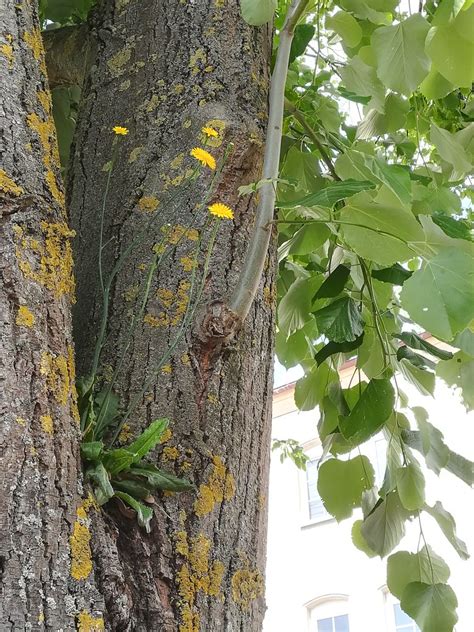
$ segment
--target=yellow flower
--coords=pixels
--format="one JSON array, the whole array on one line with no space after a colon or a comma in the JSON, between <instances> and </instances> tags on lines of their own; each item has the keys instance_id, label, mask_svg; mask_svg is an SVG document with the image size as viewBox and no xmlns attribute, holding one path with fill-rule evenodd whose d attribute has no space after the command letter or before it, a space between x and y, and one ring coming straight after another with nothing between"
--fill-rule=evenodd
<instances>
[{"instance_id":1,"label":"yellow flower","mask_svg":"<svg viewBox=\"0 0 474 632\"><path fill-rule=\"evenodd\" d=\"M125 127L120 126L116 126L112 128L112 131L117 135L127 135L129 132L129 130Z\"/></svg>"},{"instance_id":2,"label":"yellow flower","mask_svg":"<svg viewBox=\"0 0 474 632\"><path fill-rule=\"evenodd\" d=\"M215 203L208 207L211 214L217 217L227 219L234 219L234 213L232 209L225 205L221 203Z\"/></svg>"},{"instance_id":3,"label":"yellow flower","mask_svg":"<svg viewBox=\"0 0 474 632\"><path fill-rule=\"evenodd\" d=\"M207 166L213 170L216 168L216 162L214 158L210 153L205 150L201 148L195 148L191 149L190 155L196 159L196 160L200 161L203 166Z\"/></svg>"},{"instance_id":4,"label":"yellow flower","mask_svg":"<svg viewBox=\"0 0 474 632\"><path fill-rule=\"evenodd\" d=\"M211 127L206 126L201 129L201 130L206 136L211 137L218 137L218 132L214 129Z\"/></svg>"}]
</instances>

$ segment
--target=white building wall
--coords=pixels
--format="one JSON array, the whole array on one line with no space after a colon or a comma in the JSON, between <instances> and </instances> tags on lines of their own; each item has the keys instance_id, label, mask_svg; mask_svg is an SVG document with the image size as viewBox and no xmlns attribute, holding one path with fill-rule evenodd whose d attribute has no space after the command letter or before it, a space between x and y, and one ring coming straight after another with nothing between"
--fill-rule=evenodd
<instances>
[{"instance_id":1,"label":"white building wall","mask_svg":"<svg viewBox=\"0 0 474 632\"><path fill-rule=\"evenodd\" d=\"M309 621L310 607L315 604L325 604L325 597L332 597L330 603L318 606L318 618L348 613L351 632L395 632L392 597L386 594L386 560L370 559L352 545L350 533L354 520L361 517L360 512L339 524L333 520L312 524L308 518L306 475L288 460L281 465L278 453L273 453L270 476L268 549L266 588L267 610L263 632L317 632L316 620ZM473 414L467 414L455 395L442 385L437 384L436 399L423 397L408 385L402 387L410 396L410 403L424 406L430 414L430 421L444 433L446 442L452 450L472 459L474 441ZM422 522L426 541L444 558L451 568L450 583L459 599L457 632L474 632L474 563L460 559L430 517L426 516ZM456 518L458 536L466 542L470 551L474 553L474 516L472 491L462 481L443 471L439 478L429 471L427 477L427 500L431 505L438 499ZM280 439L293 438L306 447L309 455L318 453L316 434L317 412L297 412L287 399L286 406L276 403L272 437ZM417 550L420 533L418 522L412 522L399 548L413 552Z\"/></svg>"}]
</instances>

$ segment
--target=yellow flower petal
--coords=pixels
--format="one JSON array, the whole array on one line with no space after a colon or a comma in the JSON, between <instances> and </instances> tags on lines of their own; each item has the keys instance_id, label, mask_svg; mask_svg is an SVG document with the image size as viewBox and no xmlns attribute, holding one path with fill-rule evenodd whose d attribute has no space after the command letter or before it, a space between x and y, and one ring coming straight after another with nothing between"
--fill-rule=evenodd
<instances>
[{"instance_id":1,"label":"yellow flower petal","mask_svg":"<svg viewBox=\"0 0 474 632\"><path fill-rule=\"evenodd\" d=\"M201 129L201 130L206 136L211 137L218 137L218 132L214 129L211 127L206 126Z\"/></svg>"},{"instance_id":2,"label":"yellow flower petal","mask_svg":"<svg viewBox=\"0 0 474 632\"><path fill-rule=\"evenodd\" d=\"M128 128L120 126L114 126L112 129L113 132L117 135L127 135L129 132Z\"/></svg>"},{"instance_id":3,"label":"yellow flower petal","mask_svg":"<svg viewBox=\"0 0 474 632\"><path fill-rule=\"evenodd\" d=\"M205 150L201 148L196 148L191 149L190 155L196 159L196 160L200 161L203 166L207 166L214 171L216 167L216 162L214 157L210 153Z\"/></svg>"},{"instance_id":4,"label":"yellow flower petal","mask_svg":"<svg viewBox=\"0 0 474 632\"><path fill-rule=\"evenodd\" d=\"M234 219L234 214L233 210L224 204L220 203L214 203L208 207L210 213L215 216L220 218L227 219Z\"/></svg>"}]
</instances>

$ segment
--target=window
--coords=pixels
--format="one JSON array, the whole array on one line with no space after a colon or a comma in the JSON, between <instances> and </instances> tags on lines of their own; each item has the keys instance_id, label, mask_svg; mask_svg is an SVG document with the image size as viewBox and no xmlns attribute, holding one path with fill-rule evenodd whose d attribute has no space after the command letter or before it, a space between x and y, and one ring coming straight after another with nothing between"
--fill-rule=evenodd
<instances>
[{"instance_id":1,"label":"window","mask_svg":"<svg viewBox=\"0 0 474 632\"><path fill-rule=\"evenodd\" d=\"M412 619L401 609L400 604L393 604L394 615L395 621L395 628L396 632L420 632L420 629Z\"/></svg>"},{"instance_id":2,"label":"window","mask_svg":"<svg viewBox=\"0 0 474 632\"><path fill-rule=\"evenodd\" d=\"M307 488L308 502L309 520L324 520L332 517L330 515L326 510L320 497L317 490L317 480L318 472L317 470L319 459L314 459L306 463L306 474Z\"/></svg>"},{"instance_id":3,"label":"window","mask_svg":"<svg viewBox=\"0 0 474 632\"><path fill-rule=\"evenodd\" d=\"M350 605L348 599L348 595L340 594L329 594L320 596L305 604L308 614L308 632L350 632L349 623L349 619Z\"/></svg>"},{"instance_id":4,"label":"window","mask_svg":"<svg viewBox=\"0 0 474 632\"><path fill-rule=\"evenodd\" d=\"M317 620L317 632L349 632L349 619L347 614Z\"/></svg>"}]
</instances>

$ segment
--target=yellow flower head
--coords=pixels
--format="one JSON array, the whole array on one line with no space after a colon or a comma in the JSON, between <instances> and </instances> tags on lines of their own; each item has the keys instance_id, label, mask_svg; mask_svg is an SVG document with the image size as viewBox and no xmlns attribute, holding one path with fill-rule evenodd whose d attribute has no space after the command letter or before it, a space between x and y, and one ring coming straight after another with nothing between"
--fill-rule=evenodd
<instances>
[{"instance_id":1,"label":"yellow flower head","mask_svg":"<svg viewBox=\"0 0 474 632\"><path fill-rule=\"evenodd\" d=\"M125 127L120 126L116 126L112 128L112 131L117 135L127 135L129 132L129 130Z\"/></svg>"},{"instance_id":2,"label":"yellow flower head","mask_svg":"<svg viewBox=\"0 0 474 632\"><path fill-rule=\"evenodd\" d=\"M234 219L234 214L233 210L224 204L220 203L215 203L208 207L211 214L217 217L227 219Z\"/></svg>"},{"instance_id":3,"label":"yellow flower head","mask_svg":"<svg viewBox=\"0 0 474 632\"><path fill-rule=\"evenodd\" d=\"M207 166L214 171L216 167L216 162L214 157L210 153L205 150L201 148L196 148L191 149L190 155L196 159L196 160L200 161L203 166Z\"/></svg>"},{"instance_id":4,"label":"yellow flower head","mask_svg":"<svg viewBox=\"0 0 474 632\"><path fill-rule=\"evenodd\" d=\"M218 137L218 132L214 129L211 127L206 126L201 129L202 133L206 135L208 137Z\"/></svg>"}]
</instances>

